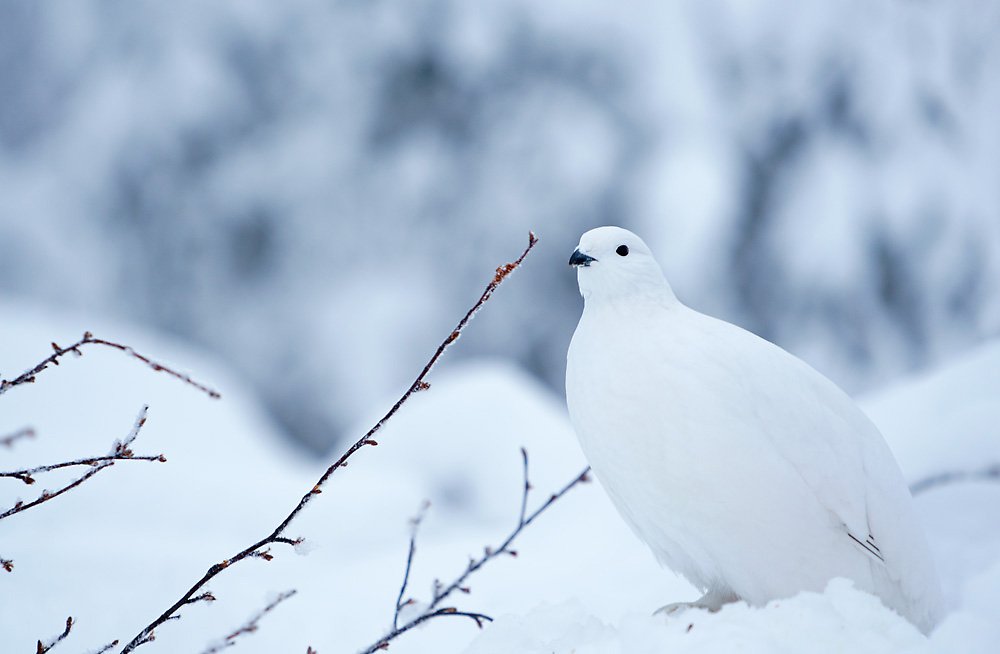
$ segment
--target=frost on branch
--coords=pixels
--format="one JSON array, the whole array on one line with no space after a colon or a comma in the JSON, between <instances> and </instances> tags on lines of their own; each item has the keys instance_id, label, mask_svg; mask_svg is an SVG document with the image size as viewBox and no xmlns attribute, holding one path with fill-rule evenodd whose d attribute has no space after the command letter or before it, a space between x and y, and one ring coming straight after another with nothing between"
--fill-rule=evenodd
<instances>
[{"instance_id":1,"label":"frost on branch","mask_svg":"<svg viewBox=\"0 0 1000 654\"><path fill-rule=\"evenodd\" d=\"M306 556L314 550L316 549L316 544L312 541L307 540L303 538L298 538L293 544L293 548L295 553L300 556Z\"/></svg>"},{"instance_id":2,"label":"frost on branch","mask_svg":"<svg viewBox=\"0 0 1000 654\"><path fill-rule=\"evenodd\" d=\"M74 619L70 616L66 620L64 631L45 644L41 639L37 643L36 654L44 654L50 651L54 647L68 636L74 624Z\"/></svg>"}]
</instances>

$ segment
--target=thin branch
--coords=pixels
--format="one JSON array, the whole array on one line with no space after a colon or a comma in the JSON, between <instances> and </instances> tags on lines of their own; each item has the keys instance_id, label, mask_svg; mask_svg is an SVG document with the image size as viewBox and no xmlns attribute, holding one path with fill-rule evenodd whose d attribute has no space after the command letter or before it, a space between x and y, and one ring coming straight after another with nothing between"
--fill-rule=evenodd
<instances>
[{"instance_id":1,"label":"thin branch","mask_svg":"<svg viewBox=\"0 0 1000 654\"><path fill-rule=\"evenodd\" d=\"M35 431L29 427L27 428L23 428L11 434L0 439L0 445L11 448L16 441L25 438L30 438L35 436Z\"/></svg>"},{"instance_id":2,"label":"thin branch","mask_svg":"<svg viewBox=\"0 0 1000 654\"><path fill-rule=\"evenodd\" d=\"M520 514L519 519L519 525L523 526L525 523L525 519L528 495L531 489L529 478L528 458L527 451L523 446L520 451L521 451L523 463L523 470L524 484Z\"/></svg>"},{"instance_id":3,"label":"thin branch","mask_svg":"<svg viewBox=\"0 0 1000 654\"><path fill-rule=\"evenodd\" d=\"M349 447L339 459L328 468L279 525L268 535L229 558L211 566L199 580L178 600L144 628L122 649L120 654L127 654L143 643L148 642L154 630L175 615L189 600L196 593L212 579L226 569L242 560L259 556L259 549L274 543L298 543L300 539L293 540L283 539L284 531L307 505L322 492L322 488L333 474L340 468L346 466L348 459L363 447L378 445L372 438L414 393L426 390L431 386L424 379L448 347L457 340L473 315L487 302L498 287L522 262L537 242L533 233L529 233L529 244L517 260L497 268L494 278L488 285L479 299L440 345L415 380L395 404L368 432Z\"/></svg>"},{"instance_id":4,"label":"thin branch","mask_svg":"<svg viewBox=\"0 0 1000 654\"><path fill-rule=\"evenodd\" d=\"M981 480L993 481L1000 480L1000 463L996 463L979 470L967 471L951 471L927 477L916 482L910 486L911 495L916 495L933 488L954 483Z\"/></svg>"},{"instance_id":5,"label":"thin branch","mask_svg":"<svg viewBox=\"0 0 1000 654\"><path fill-rule=\"evenodd\" d=\"M37 645L36 654L44 654L49 651L68 636L74 624L74 621L72 617L67 617L64 631L51 642L45 645L41 640L37 640Z\"/></svg>"},{"instance_id":6,"label":"thin branch","mask_svg":"<svg viewBox=\"0 0 1000 654\"><path fill-rule=\"evenodd\" d=\"M255 632L258 628L258 623L265 615L273 610L277 605L295 595L297 591L293 589L281 594L251 618L243 625L225 637L223 641L217 645L211 646L201 654L215 654L236 644L236 639L242 635Z\"/></svg>"},{"instance_id":7,"label":"thin branch","mask_svg":"<svg viewBox=\"0 0 1000 654\"><path fill-rule=\"evenodd\" d=\"M0 514L0 520L24 511L51 500L67 492L80 485L101 471L113 465L117 460L133 459L155 461L165 461L162 455L150 456L135 456L130 447L138 435L139 431L145 423L148 406L143 406L138 415L132 429L124 440L115 442L112 449L112 454L104 457L95 457L89 470L80 477L55 491L43 490L41 494L36 500L26 503L19 501L12 507ZM28 484L34 483L34 479L29 475L42 470L47 466L41 468L25 471L16 471L0 475L17 478ZM76 462L69 462L62 464L55 464L48 468L55 469L78 464Z\"/></svg>"},{"instance_id":8,"label":"thin branch","mask_svg":"<svg viewBox=\"0 0 1000 654\"><path fill-rule=\"evenodd\" d=\"M205 592L199 595L189 598L186 602L186 604L193 604L199 602L213 602L217 600L211 592Z\"/></svg>"},{"instance_id":9,"label":"thin branch","mask_svg":"<svg viewBox=\"0 0 1000 654\"><path fill-rule=\"evenodd\" d=\"M108 651L117 646L119 642L118 640L115 640L105 645L98 650L95 651L91 654L103 654Z\"/></svg>"},{"instance_id":10,"label":"thin branch","mask_svg":"<svg viewBox=\"0 0 1000 654\"><path fill-rule=\"evenodd\" d=\"M388 649L389 642L425 622L438 617L453 616L469 618L476 622L477 626L482 628L484 622L493 622L492 618L484 614L460 611L454 608L446 607L425 613L388 634L375 644L364 650L361 654L372 654L378 651Z\"/></svg>"},{"instance_id":11,"label":"thin branch","mask_svg":"<svg viewBox=\"0 0 1000 654\"><path fill-rule=\"evenodd\" d=\"M509 547L525 527L526 527L557 500L578 484L589 482L589 466L556 493L552 495L533 513L526 517L526 508L528 495L532 487L528 477L528 456L526 450L521 448L524 467L524 483L520 514L517 526L498 548L485 547L483 556L479 559L471 559L465 571L446 588L436 582L432 601L422 613L402 626L398 626L398 617L402 607L413 603L413 600L402 601L410 573L415 547L416 527L411 535L410 548L402 587L396 605L396 613L391 630L380 639L363 651L362 654L370 654L388 648L389 643L411 629L433 618L449 615L456 615L471 618L481 627L484 621L488 622L493 620L486 614L459 611L452 607L439 608L440 604L456 590L466 593L470 592L465 583L469 576L503 552L516 557L516 552Z\"/></svg>"},{"instance_id":12,"label":"thin branch","mask_svg":"<svg viewBox=\"0 0 1000 654\"><path fill-rule=\"evenodd\" d=\"M6 477L15 478L29 485L36 482L32 475L64 468L76 466L94 466L105 462L124 461L128 460L139 461L167 462L164 455L145 455L141 456L120 454L80 459L54 464L39 466L34 468L7 472L0 472L0 478Z\"/></svg>"},{"instance_id":13,"label":"thin branch","mask_svg":"<svg viewBox=\"0 0 1000 654\"><path fill-rule=\"evenodd\" d=\"M84 475L54 492L43 490L42 494L34 501L27 503L19 500L13 507L0 514L0 520L32 508L47 501L51 500L69 491L83 483L105 468L110 467L113 463L107 462L95 466L89 470Z\"/></svg>"},{"instance_id":14,"label":"thin branch","mask_svg":"<svg viewBox=\"0 0 1000 654\"><path fill-rule=\"evenodd\" d=\"M34 437L35 433L32 428L28 427L19 430L11 434L0 439L0 445L8 448L12 448L15 442L21 439ZM12 572L14 567L14 561L0 557L0 568L7 572ZM1 476L6 473L0 473Z\"/></svg>"},{"instance_id":15,"label":"thin branch","mask_svg":"<svg viewBox=\"0 0 1000 654\"><path fill-rule=\"evenodd\" d=\"M118 350L142 362L157 372L163 372L176 378L198 389L213 398L219 398L220 394L214 390L193 380L187 375L176 371L164 365L154 361L137 352L130 347L114 342L96 338L89 332L85 332L81 340L63 349L55 343L51 343L54 353L13 380L0 380L0 396L15 386L35 382L36 376L51 365L59 365L59 360L67 354L72 353L78 356L82 355L80 348L86 345L101 345Z\"/></svg>"},{"instance_id":16,"label":"thin branch","mask_svg":"<svg viewBox=\"0 0 1000 654\"><path fill-rule=\"evenodd\" d=\"M430 505L426 500L422 505L417 515L411 519L411 533L408 553L405 571L403 581L397 598L393 621L393 630L397 628L400 614L403 608L413 603L412 599L404 602L403 598L408 584L413 560L415 552L415 546L417 531Z\"/></svg>"},{"instance_id":17,"label":"thin branch","mask_svg":"<svg viewBox=\"0 0 1000 654\"><path fill-rule=\"evenodd\" d=\"M483 556L477 560L472 559L464 573L442 591L436 592L429 609L433 609L449 596L454 590L465 590L464 585L466 579L489 561L503 553L516 556L516 551L509 549L515 538L543 512L577 484L589 482L590 467L588 465L583 471L556 493L550 496L546 502L525 519L521 519L518 525L502 544L496 548L485 548ZM525 482L525 497L531 485ZM527 464L524 469L527 473Z\"/></svg>"}]
</instances>

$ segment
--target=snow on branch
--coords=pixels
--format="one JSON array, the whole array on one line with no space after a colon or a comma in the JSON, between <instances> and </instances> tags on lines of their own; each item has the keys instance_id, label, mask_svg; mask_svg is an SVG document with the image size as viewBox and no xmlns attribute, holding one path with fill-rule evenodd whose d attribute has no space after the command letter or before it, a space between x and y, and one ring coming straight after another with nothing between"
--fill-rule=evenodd
<instances>
[{"instance_id":1,"label":"snow on branch","mask_svg":"<svg viewBox=\"0 0 1000 654\"><path fill-rule=\"evenodd\" d=\"M497 548L486 547L482 556L477 559L471 558L465 571L446 587L435 580L432 600L417 616L400 625L400 617L406 607L418 604L414 599L403 600L408 584L414 556L417 530L429 505L425 503L420 512L411 522L412 528L409 549L403 580L396 604L392 627L383 637L364 650L362 654L369 654L389 648L389 643L406 632L432 619L447 616L469 617L481 629L484 621L491 622L493 617L477 612L461 611L454 607L441 607L442 603L457 590L468 595L470 588L465 584L468 578L487 563L502 554L516 556L517 552L510 547L519 534L544 511L575 486L589 481L589 466L557 492L552 495L529 516L526 512L529 492L532 488L528 474L528 453L522 448L524 483L518 524L502 543Z\"/></svg>"},{"instance_id":2,"label":"snow on branch","mask_svg":"<svg viewBox=\"0 0 1000 654\"><path fill-rule=\"evenodd\" d=\"M284 601L295 595L297 591L293 589L280 594L272 601L252 617L240 627L229 634L218 644L209 647L201 653L204 654L215 654L236 644L236 639L242 635L255 632L258 628L258 622L277 606Z\"/></svg>"},{"instance_id":3,"label":"snow on branch","mask_svg":"<svg viewBox=\"0 0 1000 654\"><path fill-rule=\"evenodd\" d=\"M82 356L81 347L88 345L101 345L121 351L129 356L142 362L157 372L163 372L176 378L194 387L215 399L219 398L220 394L214 390L202 384L195 381L187 375L176 371L137 352L128 346L94 337L90 332L85 332L81 340L63 349L55 343L51 343L54 353L13 380L0 379L0 396L12 388L24 384L34 382L38 374L52 365L58 365L61 358L70 353L76 356Z\"/></svg>"},{"instance_id":4,"label":"snow on branch","mask_svg":"<svg viewBox=\"0 0 1000 654\"><path fill-rule=\"evenodd\" d=\"M424 379L448 347L457 340L472 317L490 298L499 286L522 262L537 242L535 235L529 232L529 244L517 260L497 268L494 277L475 304L468 311L440 345L412 384L383 417L364 435L349 447L339 459L331 465L305 494L280 524L268 535L232 556L211 566L197 582L179 599L145 627L122 649L120 654L127 654L137 647L154 639L154 631L165 622L178 617L178 611L191 602L193 597L213 578L236 563L249 558L262 558L266 560L273 558L269 546L278 543L296 546L303 542L302 538L290 538L284 535L285 531L302 510L317 496L322 493L322 488L333 474L339 469L346 466L349 458L365 446L374 446L378 443L372 438L414 393L426 390L431 387Z\"/></svg>"},{"instance_id":5,"label":"snow on branch","mask_svg":"<svg viewBox=\"0 0 1000 654\"><path fill-rule=\"evenodd\" d=\"M37 641L37 645L36 654L44 654L48 652L60 642L68 636L74 624L74 620L72 617L68 617L66 621L64 631L47 644L40 640Z\"/></svg>"},{"instance_id":6,"label":"snow on branch","mask_svg":"<svg viewBox=\"0 0 1000 654\"><path fill-rule=\"evenodd\" d=\"M80 477L55 491L43 490L39 497L33 501L26 503L20 500L12 507L0 513L0 520L42 504L80 485L101 471L113 465L116 461L129 460L138 460L162 462L167 461L163 455L149 455L137 456L130 448L146 421L148 406L143 406L139 413L133 426L127 437L122 441L114 441L110 455L76 460L42 466L36 468L6 472L0 472L0 476L17 479L29 485L35 483L34 475L62 468L77 466L89 466L89 470Z\"/></svg>"}]
</instances>

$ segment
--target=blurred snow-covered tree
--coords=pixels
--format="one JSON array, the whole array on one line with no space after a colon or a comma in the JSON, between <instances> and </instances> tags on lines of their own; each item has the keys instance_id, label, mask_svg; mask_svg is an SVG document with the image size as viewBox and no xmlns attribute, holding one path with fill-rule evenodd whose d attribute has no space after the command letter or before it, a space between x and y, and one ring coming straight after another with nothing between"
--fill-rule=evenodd
<instances>
[{"instance_id":1,"label":"blurred snow-covered tree","mask_svg":"<svg viewBox=\"0 0 1000 654\"><path fill-rule=\"evenodd\" d=\"M219 351L254 379L273 411L300 442L323 452L364 407L397 389L495 266L519 250L530 228L543 240L522 272L532 283L505 289L490 323L475 331L458 353L511 356L558 388L579 302L566 259L581 232L598 224L618 223L642 232L659 255L680 296L695 306L741 323L806 358L855 391L996 334L1000 321L1000 40L1000 7L986 0L951 2L661 2L630 0L624 3L437 0L322 3L314 0L145 3L105 0L41 3L13 0L0 4L0 291L153 323Z\"/></svg>"}]
</instances>

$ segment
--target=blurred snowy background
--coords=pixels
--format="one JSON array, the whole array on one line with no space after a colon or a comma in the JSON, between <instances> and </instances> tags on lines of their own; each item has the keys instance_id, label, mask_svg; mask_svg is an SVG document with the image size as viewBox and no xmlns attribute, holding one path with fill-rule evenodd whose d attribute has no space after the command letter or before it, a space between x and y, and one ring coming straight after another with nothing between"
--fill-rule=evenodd
<instances>
[{"instance_id":1,"label":"blurred snowy background","mask_svg":"<svg viewBox=\"0 0 1000 654\"><path fill-rule=\"evenodd\" d=\"M582 231L609 222L635 229L653 246L681 300L774 339L865 399L911 482L945 472L977 470L999 461L1000 189L1000 4L988 0L588 2L508 0L65 1L0 1L0 373L10 378L89 329L185 370L223 391L218 403L115 352L94 349L1 398L0 437L30 424L38 436L1 451L4 470L99 453L126 433L143 402L151 413L135 451L166 454L168 464L118 465L61 498L2 522L0 555L14 560L14 572L0 574L0 651L28 651L75 615L74 652L135 634L215 562L271 530L329 460L299 455L326 452L345 434L357 436L395 399L500 264L521 253L529 228L543 240L434 373L432 392L420 395L383 431L379 448L356 458L294 527L319 547L307 558L284 551L213 581L219 603L190 607L144 651L200 651L288 587L301 593L267 620L239 651L353 651L377 638L390 619L406 553L409 517L430 497L412 588L419 599L514 525L521 486L520 445L532 454L533 504L583 467L561 398L565 351L582 305L566 262ZM760 651L993 652L1000 635L1000 485L976 480L926 491L917 500L953 612L929 641L876 603L842 585L752 611L743 606L665 626L648 615L653 607L695 596L695 590L663 570L620 521L596 483L573 491L518 541L519 556L484 570L460 605L498 617L469 652ZM459 651L480 633L470 624L443 623L407 634L393 652ZM32 487L3 484L0 510L56 484L49 479Z\"/></svg>"},{"instance_id":2,"label":"blurred snowy background","mask_svg":"<svg viewBox=\"0 0 1000 654\"><path fill-rule=\"evenodd\" d=\"M136 2L8 0L0 4L0 293L34 303L144 324L214 350L254 385L286 432L313 451L326 452L368 405L405 385L498 265L519 253L531 228L543 240L522 272L532 280L517 296L501 293L456 356L503 355L561 392L565 350L581 304L566 260L583 230L611 222L645 235L683 301L778 341L856 393L946 359L1000 331L1000 4L987 0L934 1L746 2L733 0L592 2L505 0Z\"/></svg>"}]
</instances>

